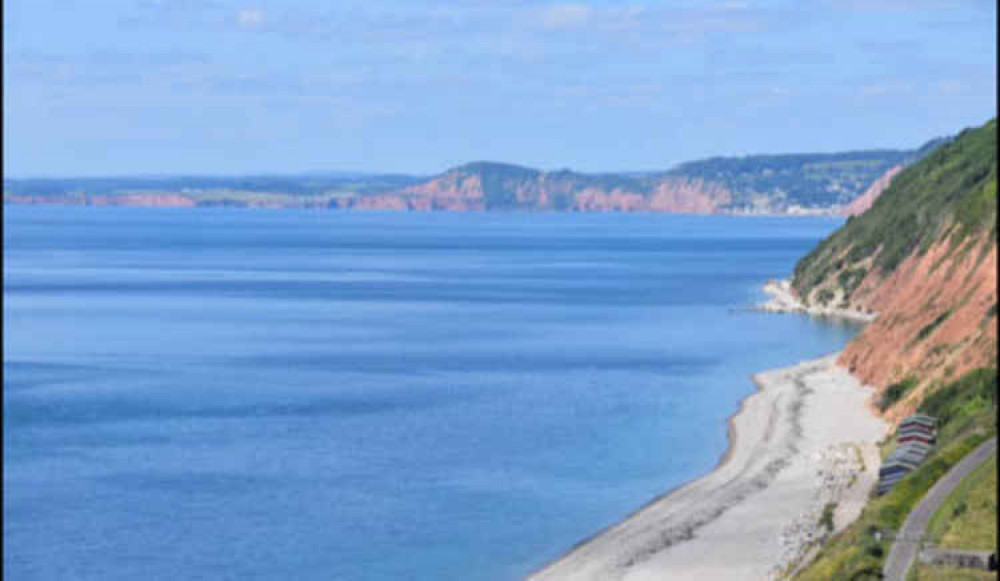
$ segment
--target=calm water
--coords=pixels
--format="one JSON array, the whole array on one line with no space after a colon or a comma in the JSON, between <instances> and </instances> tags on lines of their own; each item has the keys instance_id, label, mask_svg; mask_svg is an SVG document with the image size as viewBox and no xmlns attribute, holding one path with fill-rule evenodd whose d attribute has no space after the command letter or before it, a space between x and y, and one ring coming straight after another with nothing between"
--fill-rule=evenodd
<instances>
[{"instance_id":1,"label":"calm water","mask_svg":"<svg viewBox=\"0 0 1000 581\"><path fill-rule=\"evenodd\" d=\"M510 579L525 575L662 492L710 470L727 447L725 421L752 389L750 373L839 350L855 330L803 318L732 311L760 299L759 287L767 278L788 275L797 258L838 225L836 220L612 215L378 214L277 211L43 208L4 207L3 568L14 579Z\"/></svg>"}]
</instances>

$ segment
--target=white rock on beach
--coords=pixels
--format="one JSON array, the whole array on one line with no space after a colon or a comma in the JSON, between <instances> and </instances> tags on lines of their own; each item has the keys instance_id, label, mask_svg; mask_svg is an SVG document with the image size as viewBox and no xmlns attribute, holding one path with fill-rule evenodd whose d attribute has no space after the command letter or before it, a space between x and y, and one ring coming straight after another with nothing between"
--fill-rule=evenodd
<instances>
[{"instance_id":1,"label":"white rock on beach","mask_svg":"<svg viewBox=\"0 0 1000 581\"><path fill-rule=\"evenodd\" d=\"M789 279L781 280L768 280L762 290L769 296L769 300L756 306L758 310L769 312L805 313L814 316L840 318L866 322L870 322L877 317L877 313L865 312L853 309L813 306L807 306L802 303L793 291Z\"/></svg>"}]
</instances>

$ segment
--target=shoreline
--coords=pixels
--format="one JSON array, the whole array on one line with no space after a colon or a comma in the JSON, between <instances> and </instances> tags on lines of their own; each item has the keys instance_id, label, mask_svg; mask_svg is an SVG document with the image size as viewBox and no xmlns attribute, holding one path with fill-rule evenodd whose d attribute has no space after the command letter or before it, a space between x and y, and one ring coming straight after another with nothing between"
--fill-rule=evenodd
<instances>
[{"instance_id":1,"label":"shoreline","mask_svg":"<svg viewBox=\"0 0 1000 581\"><path fill-rule=\"evenodd\" d=\"M508 210L499 211L475 207L456 209L421 207L357 207L336 205L337 198L333 198L334 205L330 205L328 199L297 198L290 195L287 201L203 201L179 192L167 192L160 194L124 194L120 195L90 194L92 201L67 195L54 199L30 199L38 196L18 194L3 200L3 206L68 207L105 208L112 207L220 209L306 210L327 211L410 213L431 213L436 212L459 213L512 213ZM618 209L558 210L550 207L517 209L513 212L529 214L566 214L577 213L600 214L669 215L700 216L723 216L741 218L843 218L842 206L832 206L819 210L802 212L796 211L768 212L719 210L715 211L671 211L647 209L639 210Z\"/></svg>"},{"instance_id":2,"label":"shoreline","mask_svg":"<svg viewBox=\"0 0 1000 581\"><path fill-rule=\"evenodd\" d=\"M833 318L838 318L867 323L877 319L877 313L860 311L855 309L830 307L807 306L801 302L794 292L788 279L776 280L772 279L767 281L762 290L771 298L767 301L755 306L755 310L772 313L801 313L816 317Z\"/></svg>"},{"instance_id":3,"label":"shoreline","mask_svg":"<svg viewBox=\"0 0 1000 581\"><path fill-rule=\"evenodd\" d=\"M873 415L865 404L872 392L835 363L838 352L825 357L751 375L756 391L744 397L727 422L728 448L711 471L654 498L622 520L577 543L562 556L530 575L529 579L627 579L768 578L795 566L821 536L819 514L828 502L838 502L834 517L835 532L855 520L877 479L878 451L875 443L885 435L888 425ZM727 553L727 563L706 563L705 555Z\"/></svg>"}]
</instances>

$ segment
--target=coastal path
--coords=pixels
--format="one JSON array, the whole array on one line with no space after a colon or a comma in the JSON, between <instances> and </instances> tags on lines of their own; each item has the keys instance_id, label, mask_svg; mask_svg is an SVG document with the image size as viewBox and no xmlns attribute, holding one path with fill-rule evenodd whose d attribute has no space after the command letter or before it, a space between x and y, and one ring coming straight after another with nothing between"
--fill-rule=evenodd
<instances>
[{"instance_id":1,"label":"coastal path","mask_svg":"<svg viewBox=\"0 0 1000 581\"><path fill-rule=\"evenodd\" d=\"M994 437L983 443L967 455L941 478L934 485L908 515L891 548L883 570L884 578L890 581L904 581L909 570L920 548L921 539L932 516L941 504L966 476L972 472L995 453L998 440Z\"/></svg>"}]
</instances>

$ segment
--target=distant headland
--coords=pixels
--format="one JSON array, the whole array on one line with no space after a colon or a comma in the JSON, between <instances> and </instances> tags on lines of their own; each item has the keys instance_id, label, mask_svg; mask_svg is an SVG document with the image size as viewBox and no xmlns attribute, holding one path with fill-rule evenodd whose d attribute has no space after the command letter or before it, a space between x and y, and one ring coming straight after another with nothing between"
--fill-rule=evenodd
<instances>
[{"instance_id":1,"label":"distant headland","mask_svg":"<svg viewBox=\"0 0 1000 581\"><path fill-rule=\"evenodd\" d=\"M866 208L901 168L918 161L949 139L939 137L914 150L878 150L812 154L755 155L740 157L717 157L688 162L664 171L588 174L567 169L546 171L510 164L484 161L465 164L432 176L338 172L275 176L173 176L4 179L4 203L106 206L190 206L347 209L406 211L529 211L816 215L850 215Z\"/></svg>"}]
</instances>

